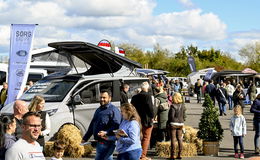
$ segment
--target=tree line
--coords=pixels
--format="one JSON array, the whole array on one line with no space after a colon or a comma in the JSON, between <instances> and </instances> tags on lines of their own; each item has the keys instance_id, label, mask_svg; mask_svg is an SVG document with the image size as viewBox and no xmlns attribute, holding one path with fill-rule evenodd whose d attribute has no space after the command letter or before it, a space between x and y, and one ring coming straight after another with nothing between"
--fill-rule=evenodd
<instances>
[{"instance_id":1,"label":"tree line","mask_svg":"<svg viewBox=\"0 0 260 160\"><path fill-rule=\"evenodd\" d=\"M226 70L242 70L248 67L257 71L260 72L260 42L253 44L249 44L239 50L239 55L246 59L245 63L238 62L228 53L226 53L220 50L216 50L212 48L208 50L199 50L198 47L192 45L188 46L181 47L180 52L174 53L167 49L163 49L158 43L154 46L153 50L149 51L144 51L136 45L132 44L121 44L118 46L124 48L126 53L126 57L130 59L138 62L143 65L144 68L158 69L165 70L170 72L169 76L186 76L191 72L188 63L187 59L189 55L193 56L195 60L197 70L214 67L217 71Z\"/></svg>"}]
</instances>

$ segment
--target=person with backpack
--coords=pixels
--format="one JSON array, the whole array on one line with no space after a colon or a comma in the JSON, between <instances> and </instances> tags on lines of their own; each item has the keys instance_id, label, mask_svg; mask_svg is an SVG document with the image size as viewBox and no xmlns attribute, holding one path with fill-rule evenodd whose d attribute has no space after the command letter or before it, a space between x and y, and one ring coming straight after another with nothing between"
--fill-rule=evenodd
<instances>
[{"instance_id":1,"label":"person with backpack","mask_svg":"<svg viewBox=\"0 0 260 160\"><path fill-rule=\"evenodd\" d=\"M158 132L157 141L162 142L166 140L167 134L166 126L168 118L169 105L167 99L167 95L164 91L162 87L156 87L155 90L155 103L157 111L157 116L158 128Z\"/></svg>"}]
</instances>

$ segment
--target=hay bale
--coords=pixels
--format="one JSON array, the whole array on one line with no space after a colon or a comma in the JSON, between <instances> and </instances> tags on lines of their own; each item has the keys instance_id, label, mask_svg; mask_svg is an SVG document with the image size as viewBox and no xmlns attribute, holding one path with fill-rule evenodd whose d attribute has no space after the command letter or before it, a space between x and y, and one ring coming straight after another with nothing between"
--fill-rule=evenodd
<instances>
[{"instance_id":1,"label":"hay bale","mask_svg":"<svg viewBox=\"0 0 260 160\"><path fill-rule=\"evenodd\" d=\"M44 153L46 157L50 157L53 156L53 149L54 141L47 141L49 142L45 142L44 151Z\"/></svg>"},{"instance_id":2,"label":"hay bale","mask_svg":"<svg viewBox=\"0 0 260 160\"><path fill-rule=\"evenodd\" d=\"M83 157L85 157L91 154L93 150L93 147L90 145L84 145L84 149L85 153L84 153Z\"/></svg>"},{"instance_id":3,"label":"hay bale","mask_svg":"<svg viewBox=\"0 0 260 160\"><path fill-rule=\"evenodd\" d=\"M193 128L193 127L188 126L184 126L185 132L183 137L183 141L187 143L194 143L196 145L197 149L197 153L199 154L203 153L203 141L197 137L197 134L198 130Z\"/></svg>"},{"instance_id":4,"label":"hay bale","mask_svg":"<svg viewBox=\"0 0 260 160\"><path fill-rule=\"evenodd\" d=\"M60 140L60 141L64 142L65 146L64 156L67 157L77 158L81 158L83 156L87 156L92 153L93 149L94 148L90 145L81 146L80 144L82 139L82 137L80 131L77 127L71 124L67 124L69 125L65 125L61 128L59 130L56 137L56 140ZM46 142L45 149L45 156L53 156L53 146L54 142Z\"/></svg>"},{"instance_id":5,"label":"hay bale","mask_svg":"<svg viewBox=\"0 0 260 160\"><path fill-rule=\"evenodd\" d=\"M170 157L170 150L171 146L170 142L157 142L156 147L156 151L159 157L168 158ZM192 157L197 155L197 148L195 144L193 143L189 143L183 142L183 149L181 155L183 157ZM176 141L175 156L177 156L178 152L178 145Z\"/></svg>"}]
</instances>

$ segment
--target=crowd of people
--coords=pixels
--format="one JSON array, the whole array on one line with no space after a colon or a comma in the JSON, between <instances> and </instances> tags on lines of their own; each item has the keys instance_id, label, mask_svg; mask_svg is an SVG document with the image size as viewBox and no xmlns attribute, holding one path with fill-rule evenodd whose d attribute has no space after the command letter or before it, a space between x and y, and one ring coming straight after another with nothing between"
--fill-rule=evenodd
<instances>
[{"instance_id":1,"label":"crowd of people","mask_svg":"<svg viewBox=\"0 0 260 160\"><path fill-rule=\"evenodd\" d=\"M183 84L177 80L173 80L166 82L153 80L150 82L143 82L136 94L131 97L128 92L130 87L128 84L122 84L120 96L120 109L111 103L112 94L110 90L100 90L100 105L95 112L88 129L82 139L82 143L87 142L93 136L96 142L96 151L95 160L113 160L113 154L115 149L118 153L117 160L149 160L147 153L151 140L152 131L156 129L157 133L155 139L157 142L171 141L170 159L182 159L181 155L183 148L182 142L186 108L181 91ZM43 151L45 141L43 137L50 133L51 128L50 117L44 110L45 99L37 94L28 106L21 100L16 100L13 106L14 115L10 116L3 116L1 119L0 160L3 159L11 160L16 159L45 159ZM239 84L234 87L230 81L225 83L215 84L211 80L203 85L199 78L195 85L194 90L197 95L197 102L202 104L202 95L209 94L214 104L218 103L220 116L226 116L226 104L230 110L234 109L234 114L230 120L230 129L234 139L234 145L235 157L244 158L243 138L246 134L246 121L243 115L244 101L246 96L249 95L252 105L250 111L254 113L255 143L255 152L259 154L260 148L259 140L260 134L260 94L256 96L253 92L255 92L255 88L252 82L249 88L247 94L243 93L243 85ZM61 160L64 152L64 143L57 140L54 144L54 153L52 160L58 159ZM178 153L175 154L176 142L178 143ZM240 154L238 154L238 143L240 146Z\"/></svg>"},{"instance_id":2,"label":"crowd of people","mask_svg":"<svg viewBox=\"0 0 260 160\"><path fill-rule=\"evenodd\" d=\"M255 85L252 80L249 83L248 88L246 93L243 91L244 85L242 81L236 84L235 81L229 81L225 82L221 81L220 83L214 84L213 80L209 80L209 82L205 82L202 85L200 78L195 84L194 90L197 96L198 103L201 103L201 96L208 93L215 106L217 100L219 111L219 116L227 116L226 112L227 108L234 111L234 115L230 118L230 130L233 137L234 145L234 153L235 151L234 157L244 159L244 149L243 138L246 134L247 130L246 124L246 120L244 116L244 112L246 96L248 95L251 107L250 110L251 113L254 113L253 124L255 131L255 136L254 140L255 148L255 154L259 154L260 150L260 146L259 142L260 132L260 94L257 95L257 90ZM238 143L240 147L240 153L239 155L238 148Z\"/></svg>"},{"instance_id":3,"label":"crowd of people","mask_svg":"<svg viewBox=\"0 0 260 160\"><path fill-rule=\"evenodd\" d=\"M112 160L112 156L115 149L118 153L117 160L135 160L139 159L144 160L150 160L147 156L147 152L150 144L152 132L154 128L155 121L157 124L157 128L158 133L155 139L160 142L170 140L171 142L171 155L170 159L175 159L175 139L177 139L179 148L176 159L177 158L181 159L182 145L182 138L185 115L185 108L182 95L180 93L180 89L176 86L169 91L165 87L162 81L158 82L154 81L151 83L144 81L140 87L142 90L133 96L129 104L128 97L129 84L123 84L121 88L121 105L120 110L111 103L111 92L108 90L101 91L100 100L100 106L95 113L88 129L82 140L82 143L87 142L92 135L97 142L96 151L96 160L106 159L107 160ZM154 93L154 99L153 97L151 93Z\"/></svg>"},{"instance_id":4,"label":"crowd of people","mask_svg":"<svg viewBox=\"0 0 260 160\"><path fill-rule=\"evenodd\" d=\"M0 126L0 159L11 160L18 159L16 160L23 159L45 159L43 152L43 148L45 143L44 138L50 132L51 126L49 115L44 111L43 112L45 101L43 97L36 95L32 100L28 107L26 102L21 100L15 100L13 107L13 115L6 115L1 117ZM7 92L8 84L3 82L3 88L1 91L1 107L3 106L7 97ZM28 89L29 87L25 88Z\"/></svg>"}]
</instances>

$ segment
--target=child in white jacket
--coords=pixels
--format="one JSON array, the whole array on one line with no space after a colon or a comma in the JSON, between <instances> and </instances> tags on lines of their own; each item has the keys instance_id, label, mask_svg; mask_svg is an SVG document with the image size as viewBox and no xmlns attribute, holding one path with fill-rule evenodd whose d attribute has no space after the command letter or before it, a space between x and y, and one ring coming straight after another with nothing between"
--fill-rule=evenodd
<instances>
[{"instance_id":1,"label":"child in white jacket","mask_svg":"<svg viewBox=\"0 0 260 160\"><path fill-rule=\"evenodd\" d=\"M243 115L242 114L242 107L240 105L236 105L234 108L234 114L231 118L230 123L230 130L231 130L234 141L235 158L239 158L244 159L244 151L243 138L246 134L246 121ZM238 144L239 142L241 153L240 151L240 156L238 153Z\"/></svg>"}]
</instances>

